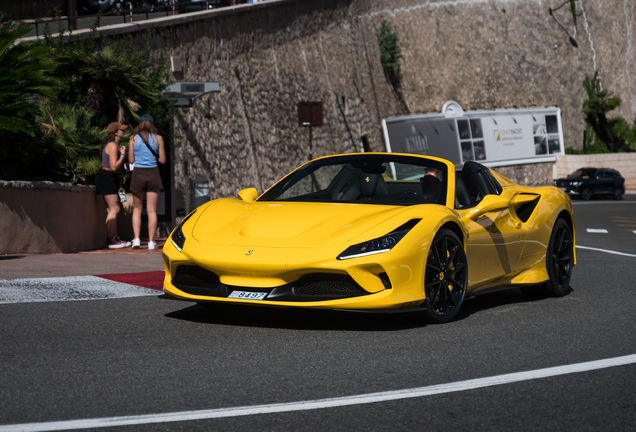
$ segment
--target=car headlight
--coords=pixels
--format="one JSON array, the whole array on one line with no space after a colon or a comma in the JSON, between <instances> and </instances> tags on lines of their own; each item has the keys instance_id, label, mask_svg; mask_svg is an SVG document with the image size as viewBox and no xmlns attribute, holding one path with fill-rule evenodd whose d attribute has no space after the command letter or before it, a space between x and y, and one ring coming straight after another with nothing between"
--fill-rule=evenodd
<instances>
[{"instance_id":1,"label":"car headlight","mask_svg":"<svg viewBox=\"0 0 636 432\"><path fill-rule=\"evenodd\" d=\"M395 232L366 242L351 246L348 248L337 257L338 260L342 260L355 258L387 252L391 250L408 232L410 230L405 230L403 231Z\"/></svg>"},{"instance_id":2,"label":"car headlight","mask_svg":"<svg viewBox=\"0 0 636 432\"><path fill-rule=\"evenodd\" d=\"M176 249L180 252L182 251L186 239L184 233L183 235L182 227L185 222L196 212L196 208L182 220L180 224L176 227L171 236L171 240Z\"/></svg>"}]
</instances>

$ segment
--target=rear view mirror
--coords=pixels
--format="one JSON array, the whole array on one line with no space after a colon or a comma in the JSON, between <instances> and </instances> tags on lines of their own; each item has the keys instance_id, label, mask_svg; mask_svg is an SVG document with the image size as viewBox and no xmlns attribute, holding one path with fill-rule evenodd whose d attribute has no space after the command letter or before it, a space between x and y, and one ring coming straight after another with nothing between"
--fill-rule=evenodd
<instances>
[{"instance_id":1,"label":"rear view mirror","mask_svg":"<svg viewBox=\"0 0 636 432\"><path fill-rule=\"evenodd\" d=\"M244 201L250 203L255 201L258 196L258 193L256 188L245 188L247 189L243 189L238 192L238 196Z\"/></svg>"},{"instance_id":2,"label":"rear view mirror","mask_svg":"<svg viewBox=\"0 0 636 432\"><path fill-rule=\"evenodd\" d=\"M510 202L509 200L498 195L490 194L485 196L483 200L479 204L473 208L469 210L465 217L471 220L475 220L485 214L491 212L506 210L509 206Z\"/></svg>"}]
</instances>

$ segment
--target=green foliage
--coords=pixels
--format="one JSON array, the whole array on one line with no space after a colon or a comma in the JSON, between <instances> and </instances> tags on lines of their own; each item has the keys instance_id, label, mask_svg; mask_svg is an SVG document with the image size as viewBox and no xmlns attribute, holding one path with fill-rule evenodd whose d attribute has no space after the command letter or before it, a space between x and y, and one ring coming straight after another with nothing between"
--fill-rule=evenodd
<instances>
[{"instance_id":1,"label":"green foliage","mask_svg":"<svg viewBox=\"0 0 636 432\"><path fill-rule=\"evenodd\" d=\"M402 48L397 32L397 28L391 25L387 20L383 20L379 29L376 34L380 52L381 63L384 68L395 68L400 69L400 61L403 57L401 52Z\"/></svg>"},{"instance_id":2,"label":"green foliage","mask_svg":"<svg viewBox=\"0 0 636 432\"><path fill-rule=\"evenodd\" d=\"M570 0L570 4L571 12L573 19L574 26L576 29L577 25L577 18L576 11L575 0Z\"/></svg>"},{"instance_id":3,"label":"green foliage","mask_svg":"<svg viewBox=\"0 0 636 432\"><path fill-rule=\"evenodd\" d=\"M59 180L74 183L94 182L94 177L101 167L101 150L103 142L107 135L106 129L91 125L91 116L82 106L74 105L55 104L50 101L41 105L41 113L38 119L42 131L44 148L51 170L48 175Z\"/></svg>"},{"instance_id":4,"label":"green foliage","mask_svg":"<svg viewBox=\"0 0 636 432\"><path fill-rule=\"evenodd\" d=\"M171 104L160 94L168 85L168 65L165 55L153 62L152 51L148 44L153 32L148 33L144 41L135 45L130 35L121 41L109 44L104 38L96 36L97 25L101 16L101 12L94 21L88 36L84 38L74 37L71 30L66 39L63 26L58 25L59 36L53 36L46 25L42 43L56 62L56 66L52 73L61 83L62 90L55 106L51 103L45 106L41 119L44 134L43 143L58 165L52 174L73 182L92 183L93 177L101 165L101 140L97 139L109 123L117 121L134 127L143 113L151 113L159 130L167 132L172 115Z\"/></svg>"},{"instance_id":5,"label":"green foliage","mask_svg":"<svg viewBox=\"0 0 636 432\"><path fill-rule=\"evenodd\" d=\"M630 126L622 116L607 117L608 113L619 107L622 102L620 97L614 95L607 89L602 89L597 70L593 77L586 76L583 84L588 96L583 105L583 111L586 116L586 131L587 139L585 153L592 153L636 151L636 123Z\"/></svg>"},{"instance_id":6,"label":"green foliage","mask_svg":"<svg viewBox=\"0 0 636 432\"><path fill-rule=\"evenodd\" d=\"M56 95L56 82L46 74L55 65L46 49L36 42L27 42L15 43L18 39L25 36L31 30L31 26L17 26L15 22L7 21L0 29L0 179L28 179L33 159L38 157L38 147L35 138L37 128L34 116L38 111L38 99L47 96L52 97ZM0 11L0 21L5 16Z\"/></svg>"}]
</instances>

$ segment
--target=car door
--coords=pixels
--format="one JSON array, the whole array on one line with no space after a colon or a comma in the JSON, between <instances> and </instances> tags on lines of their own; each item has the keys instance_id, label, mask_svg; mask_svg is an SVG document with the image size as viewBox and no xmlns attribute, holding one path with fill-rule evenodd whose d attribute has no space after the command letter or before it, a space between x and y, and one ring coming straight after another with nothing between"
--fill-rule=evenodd
<instances>
[{"instance_id":1,"label":"car door","mask_svg":"<svg viewBox=\"0 0 636 432\"><path fill-rule=\"evenodd\" d=\"M469 233L466 244L469 267L469 287L475 287L513 272L517 270L525 238L525 230L521 229L520 221L516 215L513 206L513 192L505 191L496 181L488 169L482 165L472 162L466 162L456 181L456 196L465 195L467 198L460 199L458 211ZM467 192L459 192L463 188Z\"/></svg>"},{"instance_id":2,"label":"car door","mask_svg":"<svg viewBox=\"0 0 636 432\"><path fill-rule=\"evenodd\" d=\"M466 245L469 268L469 287L475 287L514 272L518 269L519 261L522 252L526 235L526 231L518 228L518 221L508 205L505 209L487 212L473 220L468 209L458 211L462 217L469 234ZM488 202L491 196L489 194L481 203Z\"/></svg>"}]
</instances>

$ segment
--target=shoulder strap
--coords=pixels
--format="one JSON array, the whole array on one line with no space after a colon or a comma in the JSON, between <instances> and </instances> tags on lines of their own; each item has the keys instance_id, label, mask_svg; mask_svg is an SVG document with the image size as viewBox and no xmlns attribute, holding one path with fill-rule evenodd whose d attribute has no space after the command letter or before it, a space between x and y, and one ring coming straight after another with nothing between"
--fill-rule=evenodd
<instances>
[{"instance_id":1,"label":"shoulder strap","mask_svg":"<svg viewBox=\"0 0 636 432\"><path fill-rule=\"evenodd\" d=\"M159 159L159 157L157 153L151 148L149 144L144 138L142 134L138 134L138 135L142 140L149 150L158 161Z\"/></svg>"}]
</instances>

